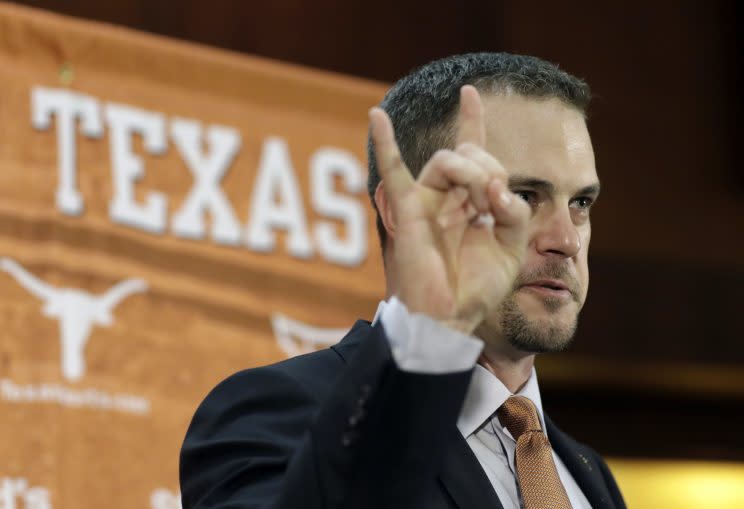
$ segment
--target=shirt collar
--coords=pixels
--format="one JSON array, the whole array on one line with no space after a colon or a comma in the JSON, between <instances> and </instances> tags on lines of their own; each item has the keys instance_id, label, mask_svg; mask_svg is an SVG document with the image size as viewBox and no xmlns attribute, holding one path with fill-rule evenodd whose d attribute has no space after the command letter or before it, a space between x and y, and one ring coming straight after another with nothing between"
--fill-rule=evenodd
<instances>
[{"instance_id":1,"label":"shirt collar","mask_svg":"<svg viewBox=\"0 0 744 509\"><path fill-rule=\"evenodd\" d=\"M489 421L498 409L512 394L498 378L485 368L476 364L471 380L457 423L460 433L466 438L477 431L485 422ZM535 404L542 428L546 429L536 372L534 366L527 382L517 394L528 398Z\"/></svg>"},{"instance_id":2,"label":"shirt collar","mask_svg":"<svg viewBox=\"0 0 744 509\"><path fill-rule=\"evenodd\" d=\"M379 303L373 319L371 323L372 326L375 326L379 319L381 315L382 311L387 303L383 300L382 299Z\"/></svg>"},{"instance_id":3,"label":"shirt collar","mask_svg":"<svg viewBox=\"0 0 744 509\"><path fill-rule=\"evenodd\" d=\"M466 396L457 422L457 426L461 434L466 438L482 426L512 394L500 380L492 373L480 365L476 364ZM517 394L528 398L535 404L543 431L547 434L536 372L534 366L527 382ZM384 300L379 303L372 322L372 327L377 323L386 304Z\"/></svg>"}]
</instances>

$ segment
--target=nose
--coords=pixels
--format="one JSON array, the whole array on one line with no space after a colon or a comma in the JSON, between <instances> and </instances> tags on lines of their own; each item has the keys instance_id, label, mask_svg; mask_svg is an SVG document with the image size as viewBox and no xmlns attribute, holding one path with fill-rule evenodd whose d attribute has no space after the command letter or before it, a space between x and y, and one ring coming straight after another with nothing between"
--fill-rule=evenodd
<instances>
[{"instance_id":1,"label":"nose","mask_svg":"<svg viewBox=\"0 0 744 509\"><path fill-rule=\"evenodd\" d=\"M566 209L556 209L547 217L542 225L538 229L534 238L535 247L541 255L550 256L557 256L565 258L570 258L576 256L581 248L581 240L577 229L571 218L570 212L567 207Z\"/></svg>"}]
</instances>

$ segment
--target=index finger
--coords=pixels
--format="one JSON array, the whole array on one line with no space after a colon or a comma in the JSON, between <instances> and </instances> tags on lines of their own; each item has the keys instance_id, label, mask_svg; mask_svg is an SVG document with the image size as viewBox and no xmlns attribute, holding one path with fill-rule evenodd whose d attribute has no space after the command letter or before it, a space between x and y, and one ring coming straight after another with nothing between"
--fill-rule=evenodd
<instances>
[{"instance_id":1,"label":"index finger","mask_svg":"<svg viewBox=\"0 0 744 509\"><path fill-rule=\"evenodd\" d=\"M471 143L480 147L485 147L485 122L482 102L479 94L476 88L471 85L465 85L460 90L460 103L457 121L457 126L456 147L464 143Z\"/></svg>"},{"instance_id":2,"label":"index finger","mask_svg":"<svg viewBox=\"0 0 744 509\"><path fill-rule=\"evenodd\" d=\"M405 192L415 184L413 177L404 163L400 154L399 148L395 139L392 123L386 112L378 107L374 107L369 112L371 137L373 141L375 157L380 174L385 183L384 188L389 197L394 198Z\"/></svg>"}]
</instances>

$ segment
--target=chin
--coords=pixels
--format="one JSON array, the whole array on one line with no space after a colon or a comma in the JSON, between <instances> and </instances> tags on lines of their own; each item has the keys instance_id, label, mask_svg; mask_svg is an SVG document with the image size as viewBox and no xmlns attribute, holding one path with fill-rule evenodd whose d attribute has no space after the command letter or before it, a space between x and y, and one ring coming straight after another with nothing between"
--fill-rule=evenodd
<instances>
[{"instance_id":1,"label":"chin","mask_svg":"<svg viewBox=\"0 0 744 509\"><path fill-rule=\"evenodd\" d=\"M531 296L523 296L518 294L504 302L500 315L500 328L504 337L511 345L519 350L531 353L539 353L556 352L564 350L571 344L576 328L580 305L575 301L551 301L551 299L536 299Z\"/></svg>"},{"instance_id":2,"label":"chin","mask_svg":"<svg viewBox=\"0 0 744 509\"><path fill-rule=\"evenodd\" d=\"M547 329L564 330L572 334L576 327L578 312L574 303L557 311L548 312L544 311L536 312L523 312L524 319L535 328L542 329Z\"/></svg>"}]
</instances>

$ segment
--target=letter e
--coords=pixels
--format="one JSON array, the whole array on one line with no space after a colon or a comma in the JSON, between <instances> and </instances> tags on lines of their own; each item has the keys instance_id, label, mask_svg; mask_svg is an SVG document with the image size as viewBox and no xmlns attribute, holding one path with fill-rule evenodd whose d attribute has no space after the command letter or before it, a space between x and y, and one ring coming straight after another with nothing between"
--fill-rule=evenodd
<instances>
[{"instance_id":1,"label":"letter e","mask_svg":"<svg viewBox=\"0 0 744 509\"><path fill-rule=\"evenodd\" d=\"M108 124L111 148L111 161L113 176L113 198L109 206L109 215L114 222L134 227L153 233L163 233L166 225L166 216L167 198L161 193L149 192L143 205L134 201L134 185L143 175L144 165L140 157L132 152L132 134L137 133L143 136L145 148L149 153L156 155L163 154L167 147L164 116L160 114L117 104L107 104L105 108L105 116Z\"/></svg>"}]
</instances>

